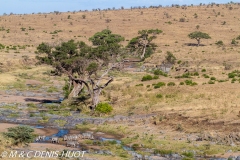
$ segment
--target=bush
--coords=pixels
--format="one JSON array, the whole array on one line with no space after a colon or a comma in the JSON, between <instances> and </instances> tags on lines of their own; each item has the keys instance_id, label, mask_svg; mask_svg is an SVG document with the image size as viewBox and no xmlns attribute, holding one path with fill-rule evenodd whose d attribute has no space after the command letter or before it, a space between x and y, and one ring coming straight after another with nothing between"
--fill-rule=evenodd
<instances>
[{"instance_id":1,"label":"bush","mask_svg":"<svg viewBox=\"0 0 240 160\"><path fill-rule=\"evenodd\" d=\"M217 41L215 44L219 46L222 46L223 45L223 41L219 40L221 41Z\"/></svg>"},{"instance_id":2,"label":"bush","mask_svg":"<svg viewBox=\"0 0 240 160\"><path fill-rule=\"evenodd\" d=\"M157 93L156 98L162 98L163 97L162 94L158 94Z\"/></svg>"},{"instance_id":3,"label":"bush","mask_svg":"<svg viewBox=\"0 0 240 160\"><path fill-rule=\"evenodd\" d=\"M210 80L216 80L216 78L215 77L211 77Z\"/></svg>"},{"instance_id":4,"label":"bush","mask_svg":"<svg viewBox=\"0 0 240 160\"><path fill-rule=\"evenodd\" d=\"M154 78L150 75L145 75L147 76L143 76L141 81L148 81L153 79Z\"/></svg>"},{"instance_id":5,"label":"bush","mask_svg":"<svg viewBox=\"0 0 240 160\"><path fill-rule=\"evenodd\" d=\"M237 75L234 73L229 73L228 76L229 78L233 78Z\"/></svg>"},{"instance_id":6,"label":"bush","mask_svg":"<svg viewBox=\"0 0 240 160\"><path fill-rule=\"evenodd\" d=\"M157 89L155 88L159 88L166 85L164 82L160 82L156 84L154 84L154 88Z\"/></svg>"},{"instance_id":7,"label":"bush","mask_svg":"<svg viewBox=\"0 0 240 160\"><path fill-rule=\"evenodd\" d=\"M134 85L137 86L143 86L143 84L136 84L138 85Z\"/></svg>"},{"instance_id":8,"label":"bush","mask_svg":"<svg viewBox=\"0 0 240 160\"><path fill-rule=\"evenodd\" d=\"M194 76L199 76L199 73L198 72L194 72L193 75Z\"/></svg>"},{"instance_id":9,"label":"bush","mask_svg":"<svg viewBox=\"0 0 240 160\"><path fill-rule=\"evenodd\" d=\"M33 141L35 137L34 133L34 129L28 126L16 126L18 127L14 127L8 128L8 132L5 132L4 135L9 138L12 138L14 140L14 144L16 145L24 143L25 144L27 144L33 142Z\"/></svg>"},{"instance_id":10,"label":"bush","mask_svg":"<svg viewBox=\"0 0 240 160\"><path fill-rule=\"evenodd\" d=\"M197 85L197 83L192 81L193 80L185 80L185 84L188 85L192 86Z\"/></svg>"},{"instance_id":11,"label":"bush","mask_svg":"<svg viewBox=\"0 0 240 160\"><path fill-rule=\"evenodd\" d=\"M175 83L174 82L170 82L166 85L169 86L175 86Z\"/></svg>"},{"instance_id":12,"label":"bush","mask_svg":"<svg viewBox=\"0 0 240 160\"><path fill-rule=\"evenodd\" d=\"M214 84L215 82L211 80L207 82L209 83L207 84Z\"/></svg>"},{"instance_id":13,"label":"bush","mask_svg":"<svg viewBox=\"0 0 240 160\"><path fill-rule=\"evenodd\" d=\"M184 85L184 82L180 82L179 86L180 85Z\"/></svg>"},{"instance_id":14,"label":"bush","mask_svg":"<svg viewBox=\"0 0 240 160\"><path fill-rule=\"evenodd\" d=\"M240 34L236 39L236 40L240 40Z\"/></svg>"},{"instance_id":15,"label":"bush","mask_svg":"<svg viewBox=\"0 0 240 160\"><path fill-rule=\"evenodd\" d=\"M203 69L200 71L205 72L206 72L206 69Z\"/></svg>"},{"instance_id":16,"label":"bush","mask_svg":"<svg viewBox=\"0 0 240 160\"><path fill-rule=\"evenodd\" d=\"M234 39L232 39L231 44L236 45L239 43Z\"/></svg>"},{"instance_id":17,"label":"bush","mask_svg":"<svg viewBox=\"0 0 240 160\"><path fill-rule=\"evenodd\" d=\"M204 78L208 78L210 77L206 74L203 74Z\"/></svg>"},{"instance_id":18,"label":"bush","mask_svg":"<svg viewBox=\"0 0 240 160\"><path fill-rule=\"evenodd\" d=\"M159 76L158 75L154 75L153 79L159 79Z\"/></svg>"},{"instance_id":19,"label":"bush","mask_svg":"<svg viewBox=\"0 0 240 160\"><path fill-rule=\"evenodd\" d=\"M95 109L96 112L97 110L97 112L106 114L111 112L113 109L113 107L107 103L99 103Z\"/></svg>"},{"instance_id":20,"label":"bush","mask_svg":"<svg viewBox=\"0 0 240 160\"><path fill-rule=\"evenodd\" d=\"M154 71L154 75L161 75L167 77L167 74L162 71L158 69Z\"/></svg>"}]
</instances>

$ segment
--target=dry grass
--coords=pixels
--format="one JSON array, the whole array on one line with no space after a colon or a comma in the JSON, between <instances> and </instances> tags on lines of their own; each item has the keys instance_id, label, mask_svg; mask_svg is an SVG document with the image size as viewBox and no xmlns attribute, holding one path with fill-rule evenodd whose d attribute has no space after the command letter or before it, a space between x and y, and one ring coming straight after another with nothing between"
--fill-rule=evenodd
<instances>
[{"instance_id":1,"label":"dry grass","mask_svg":"<svg viewBox=\"0 0 240 160\"><path fill-rule=\"evenodd\" d=\"M172 70L168 77L161 77L156 80L142 82L141 79L146 73L127 73L113 72L112 74L115 78L113 83L106 88L105 93L100 97L104 101L109 101L113 102L114 109L113 116L118 114L125 115L155 113L160 117L165 117L162 121L161 125L152 126L153 131L158 132L158 128L165 127L170 130L175 128L176 125L181 124L186 132L196 132L216 130L227 133L234 131L239 131L240 115L239 102L240 104L240 95L237 90L240 86L240 82L231 83L227 75L230 71L240 69L240 51L239 46L231 45L231 40L240 35L239 20L239 5L230 4L211 7L201 6L188 7L184 9L171 7L167 8L106 11L63 13L59 15L49 14L20 15L2 16L0 18L1 26L10 30L9 34L5 31L0 31L1 43L7 45L31 45L24 50L19 49L19 53L15 53L10 49L8 54L6 49L0 52L0 60L3 65L4 73L0 73L0 86L3 88L11 84L19 82L24 83L29 80L37 80L49 85L51 77L42 74L51 69L47 67L36 67L31 64L21 64L22 56L27 55L31 58L35 57L34 53L36 46L42 42L47 42L53 45L59 44L62 41L73 39L77 41L84 41L89 44L88 38L95 33L107 28L125 37L123 45L127 44L129 40L136 36L138 31L144 29L153 29L157 28L163 30L163 34L159 35L154 41L158 46L155 53L149 58L144 61L149 64L160 64L164 58L167 51L171 51L176 56L177 60L181 60L189 70L198 72L200 76L193 76L192 80L199 84L195 86L178 85L187 79L176 79L173 77L183 74ZM190 33L197 30L208 33L212 38L201 42L204 46L187 46L186 43L197 43L186 36ZM151 85L159 82L174 82L176 86L166 86L156 89ZM219 80L229 80L221 83L208 84L209 78L204 78L202 74L206 74L210 77L215 77ZM224 45L220 47L214 43L219 40L223 41ZM25 73L32 78L26 79L18 75ZM144 132L144 129L139 129L133 125L132 129L139 132ZM225 63L230 65L230 70L225 70ZM63 31L56 34L49 34L57 30ZM180 22L179 18L185 18L185 22ZM161 94L163 98L157 98L156 94ZM106 23L106 19L111 19L110 23ZM22 27L26 28L26 31L20 31ZM63 80L62 76L55 83ZM165 17L167 12L170 16L169 18ZM82 15L86 15L86 19L82 19ZM194 18L195 12L199 17ZM206 69L206 72L201 72L202 69ZM135 86L138 84L143 84L143 86ZM35 30L29 30L29 26ZM230 5L234 8L229 10ZM196 29L197 24L200 28ZM222 25L225 20L226 24Z\"/></svg>"}]
</instances>

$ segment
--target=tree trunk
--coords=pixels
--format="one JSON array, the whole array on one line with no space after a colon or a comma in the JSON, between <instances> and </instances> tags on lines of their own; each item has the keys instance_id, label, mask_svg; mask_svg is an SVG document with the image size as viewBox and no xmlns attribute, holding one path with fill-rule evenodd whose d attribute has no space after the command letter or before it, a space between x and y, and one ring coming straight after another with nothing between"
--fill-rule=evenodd
<instances>
[{"instance_id":1,"label":"tree trunk","mask_svg":"<svg viewBox=\"0 0 240 160\"><path fill-rule=\"evenodd\" d=\"M94 110L98 104L99 102L99 97L102 90L102 88L98 88L93 90L92 99L92 110Z\"/></svg>"},{"instance_id":2,"label":"tree trunk","mask_svg":"<svg viewBox=\"0 0 240 160\"><path fill-rule=\"evenodd\" d=\"M83 88L84 87L82 83L77 83L77 82L73 80L73 86L74 86L71 92L68 97L69 98L77 97Z\"/></svg>"},{"instance_id":3,"label":"tree trunk","mask_svg":"<svg viewBox=\"0 0 240 160\"><path fill-rule=\"evenodd\" d=\"M146 45L144 45L143 52L141 56L140 57L142 60L144 58L146 50Z\"/></svg>"},{"instance_id":4,"label":"tree trunk","mask_svg":"<svg viewBox=\"0 0 240 160\"><path fill-rule=\"evenodd\" d=\"M197 39L198 44L196 45L199 46L200 44L200 39Z\"/></svg>"}]
</instances>

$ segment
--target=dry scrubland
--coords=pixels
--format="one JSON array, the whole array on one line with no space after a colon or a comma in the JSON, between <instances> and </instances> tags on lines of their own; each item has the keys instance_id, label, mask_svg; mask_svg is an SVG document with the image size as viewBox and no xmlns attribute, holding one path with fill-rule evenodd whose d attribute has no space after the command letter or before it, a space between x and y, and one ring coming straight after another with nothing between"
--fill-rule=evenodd
<instances>
[{"instance_id":1,"label":"dry scrubland","mask_svg":"<svg viewBox=\"0 0 240 160\"><path fill-rule=\"evenodd\" d=\"M47 14L18 15L0 16L0 27L4 27L5 31L0 31L1 43L8 46L29 45L24 49L10 50L2 49L0 53L1 68L0 81L1 87L6 88L10 85L16 85L15 88L24 88L23 84L30 80L34 80L45 85L50 85L55 84L54 78L42 73L50 71L50 67L39 67L34 66L34 52L37 46L42 42L47 42L54 45L72 39L76 41L84 41L89 44L88 38L95 33L107 28L114 33L119 34L125 37L124 46L133 38L137 36L138 31L144 29L160 29L164 32L157 37L154 41L158 46L155 53L141 64L160 64L164 58L167 51L171 51L176 57L177 61L181 60L181 64L185 63L185 67L194 72L198 72L200 76L192 76L192 80L199 84L194 86L183 85L179 85L180 82L184 82L186 78L177 79L173 77L184 73L172 70L167 77L160 76L160 78L156 80L141 82L141 78L148 73L128 73L116 72L112 73L115 77L114 82L108 86L101 98L104 101L112 101L114 108L112 115L131 115L157 113L158 115L157 119L153 119L157 125L151 124L148 129L150 133L157 134L161 128L178 135L179 126L185 132L190 133L201 132L205 131L226 133L235 132L240 132L239 123L240 125L240 94L238 90L240 85L238 76L233 84L227 75L234 70L240 70L240 44L236 45L231 44L232 40L240 35L240 5L232 4L227 5L200 6L186 7L186 9L173 7L167 8L141 9L126 10L104 11L78 12L74 13L70 12L57 15L53 13ZM187 46L186 43L196 43L196 40L189 39L187 35L194 31L200 31L208 33L212 38L200 42L205 46ZM160 81L166 83L171 82L175 82L176 86L166 86L156 89L151 85ZM136 125L131 127L136 134L136 130L144 132L147 130L143 124L139 124L139 129ZM208 84L210 77L215 77L214 84ZM214 43L221 40L223 41L223 45L219 46ZM204 78L203 74L209 75L209 78ZM64 76L57 79L62 82ZM217 80L227 80L222 83ZM28 78L20 75L27 74ZM23 32L21 28L27 28ZM163 96L157 97L158 93ZM199 24L199 29L195 28ZM29 57L24 59L24 55ZM201 71L206 68L206 72ZM143 85L136 86L138 83ZM56 34L50 34L56 31ZM175 67L180 66L177 63Z\"/></svg>"}]
</instances>

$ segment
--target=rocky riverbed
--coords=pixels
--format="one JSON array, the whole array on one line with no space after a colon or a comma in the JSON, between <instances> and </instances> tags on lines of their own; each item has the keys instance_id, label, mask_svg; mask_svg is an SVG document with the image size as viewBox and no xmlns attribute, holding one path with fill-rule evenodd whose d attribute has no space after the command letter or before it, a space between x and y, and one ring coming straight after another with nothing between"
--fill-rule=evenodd
<instances>
[{"instance_id":1,"label":"rocky riverbed","mask_svg":"<svg viewBox=\"0 0 240 160\"><path fill-rule=\"evenodd\" d=\"M164 139L170 136L171 141L191 143L197 147L201 142L206 142L212 145L216 144L219 145L224 145L237 148L240 144L240 133L238 132L223 133L217 132L210 132L206 131L201 133L188 133L172 131L172 134L168 134L168 130L163 130L165 129L158 130L152 127L156 125L155 120L158 116L158 113L150 113L142 115L132 115L130 116L116 115L112 117L103 118L99 117L93 117L80 113L82 112L68 110L68 115L55 114L55 112L47 112L48 105L52 107L59 107L63 97L61 93L51 93L35 91L27 91L8 90L0 92L0 122L17 124L38 125L42 125L46 129L69 129L67 130L75 129L76 125L83 124L103 125L106 124L117 125L121 124L129 127L133 127L139 126L145 129L144 134L157 134L159 139ZM172 152L170 153L159 153L153 148L140 147L138 151L133 151L130 146L123 149L134 159L143 160L172 159L183 159L188 156L181 154ZM188 150L187 148L183 150L187 153L191 153L197 159L225 159L240 160L240 153L235 152L230 149L225 151L222 155L216 155L216 157L221 157L223 158L218 158L203 156L198 156L195 150ZM89 149L85 151L89 154L94 154L116 156L113 152L109 150L96 149L98 150ZM57 123L58 121L65 122L61 124ZM48 117L46 121L44 121L44 117ZM118 143L115 145L122 145ZM114 139L118 141L119 139Z\"/></svg>"}]
</instances>

